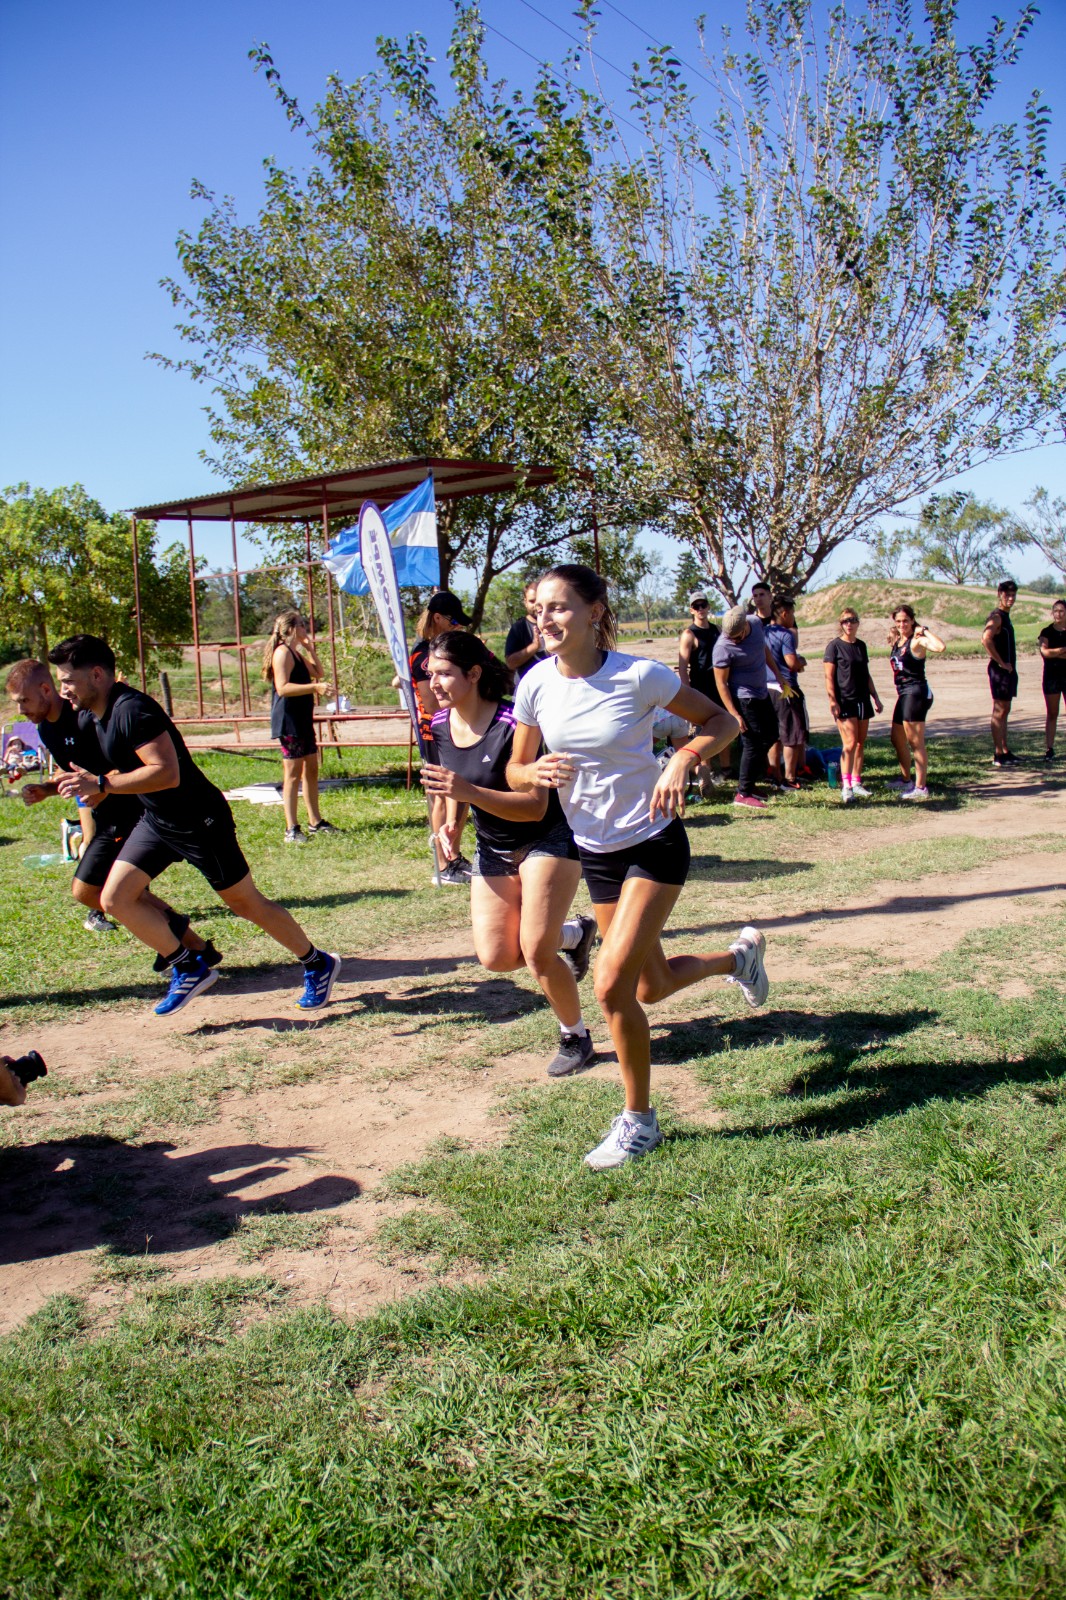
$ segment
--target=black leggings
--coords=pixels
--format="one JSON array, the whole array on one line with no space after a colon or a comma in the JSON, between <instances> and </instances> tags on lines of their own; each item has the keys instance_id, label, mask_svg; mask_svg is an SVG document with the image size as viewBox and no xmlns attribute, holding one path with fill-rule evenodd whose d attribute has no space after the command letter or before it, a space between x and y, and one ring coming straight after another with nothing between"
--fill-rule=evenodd
<instances>
[{"instance_id":1,"label":"black leggings","mask_svg":"<svg viewBox=\"0 0 1066 1600\"><path fill-rule=\"evenodd\" d=\"M738 699L737 704L742 716L741 749L739 772L738 795L745 796L753 795L755 783L766 773L768 752L778 740L779 733L776 715L768 694L762 699Z\"/></svg>"}]
</instances>

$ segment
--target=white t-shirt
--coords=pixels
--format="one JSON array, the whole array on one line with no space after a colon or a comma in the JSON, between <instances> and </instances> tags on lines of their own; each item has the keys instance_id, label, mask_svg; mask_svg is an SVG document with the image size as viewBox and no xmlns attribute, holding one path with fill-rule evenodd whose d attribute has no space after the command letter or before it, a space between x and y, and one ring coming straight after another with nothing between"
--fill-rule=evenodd
<instances>
[{"instance_id":1,"label":"white t-shirt","mask_svg":"<svg viewBox=\"0 0 1066 1600\"><path fill-rule=\"evenodd\" d=\"M577 775L557 791L578 846L592 852L607 853L639 843L664 830L669 820L659 816L651 822L648 812L651 794L661 773L652 752L652 730L657 709L667 706L682 689L678 675L665 664L609 651L602 667L588 678L565 678L553 657L541 662L523 677L515 695L514 712L517 723L538 727L548 751L573 756Z\"/></svg>"}]
</instances>

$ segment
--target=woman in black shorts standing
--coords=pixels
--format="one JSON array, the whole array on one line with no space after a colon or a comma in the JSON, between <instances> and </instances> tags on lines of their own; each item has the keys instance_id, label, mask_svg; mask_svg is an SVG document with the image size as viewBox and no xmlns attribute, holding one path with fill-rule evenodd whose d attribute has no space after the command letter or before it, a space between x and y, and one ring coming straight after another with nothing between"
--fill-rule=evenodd
<instances>
[{"instance_id":1,"label":"woman in black shorts standing","mask_svg":"<svg viewBox=\"0 0 1066 1600\"><path fill-rule=\"evenodd\" d=\"M883 708L870 674L866 643L858 638L859 618L854 610L846 608L839 617L840 636L828 642L823 656L826 686L832 714L837 724L842 743L841 769L842 803L870 797L870 792L861 783L864 752L870 720L875 710L879 715Z\"/></svg>"},{"instance_id":2,"label":"woman in black shorts standing","mask_svg":"<svg viewBox=\"0 0 1066 1600\"><path fill-rule=\"evenodd\" d=\"M1050 763L1054 758L1054 741L1059 711L1060 697L1066 693L1066 602L1057 599L1052 606L1052 621L1038 636L1043 665L1042 686L1046 709L1046 747L1045 762Z\"/></svg>"},{"instance_id":3,"label":"woman in black shorts standing","mask_svg":"<svg viewBox=\"0 0 1066 1600\"><path fill-rule=\"evenodd\" d=\"M923 625L917 623L914 608L904 603L895 609L889 634L890 662L898 698L892 716L891 738L900 763L902 798L922 802L928 799L927 773L928 764L924 725L932 698L926 675L926 657L928 652L941 653L945 650L944 642Z\"/></svg>"},{"instance_id":4,"label":"woman in black shorts standing","mask_svg":"<svg viewBox=\"0 0 1066 1600\"><path fill-rule=\"evenodd\" d=\"M765 941L757 929L744 927L727 953L665 956L660 935L688 874L689 845L681 818L692 769L732 742L739 730L734 718L681 680L663 663L621 654L615 650L615 623L603 578L583 564L554 566L538 583L537 618L547 658L522 678L516 697L513 759L506 776L520 793L557 790L575 838L602 939L595 975L596 993L616 1047L625 1090L625 1107L600 1145L584 1157L594 1170L616 1167L655 1148L663 1140L650 1101L650 1029L642 1004L653 1003L714 974L737 981L752 1006L764 1002L768 988L762 957ZM659 708L700 727L661 773L652 752L652 727Z\"/></svg>"},{"instance_id":5,"label":"woman in black shorts standing","mask_svg":"<svg viewBox=\"0 0 1066 1600\"><path fill-rule=\"evenodd\" d=\"M300 612L288 609L277 616L263 658L263 678L272 686L271 735L280 742L283 764L283 800L286 828L285 843L304 843L306 838L298 822L298 805L301 783L308 816L308 834L330 834L338 831L320 816L318 785L319 764L313 717L316 696L328 689L325 673Z\"/></svg>"},{"instance_id":6,"label":"woman in black shorts standing","mask_svg":"<svg viewBox=\"0 0 1066 1600\"><path fill-rule=\"evenodd\" d=\"M440 829L449 845L459 830L458 806L472 806L476 840L471 882L471 919L477 956L484 968L501 973L528 967L538 981L560 1024L560 1048L547 1069L551 1077L567 1076L589 1065L595 1052L583 1019L577 984L586 973L597 924L591 917L567 918L580 877L579 854L555 793L515 794L504 776L511 756L515 721L507 696L513 691L513 676L478 637L456 631L440 635L432 642L427 663L430 685L440 708L431 721L438 763L423 764L422 780L428 792L446 804L447 817Z\"/></svg>"}]
</instances>

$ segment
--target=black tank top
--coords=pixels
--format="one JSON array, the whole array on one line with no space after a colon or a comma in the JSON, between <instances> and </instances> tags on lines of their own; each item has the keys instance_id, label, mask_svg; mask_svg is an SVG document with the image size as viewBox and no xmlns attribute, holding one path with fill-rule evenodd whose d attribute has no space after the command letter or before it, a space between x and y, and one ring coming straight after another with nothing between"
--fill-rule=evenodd
<instances>
[{"instance_id":1,"label":"black tank top","mask_svg":"<svg viewBox=\"0 0 1066 1600\"><path fill-rule=\"evenodd\" d=\"M914 656L908 642L899 642L893 647L890 658L897 694L901 695L909 691L918 690L925 692L927 688L926 661Z\"/></svg>"},{"instance_id":2,"label":"black tank top","mask_svg":"<svg viewBox=\"0 0 1066 1600\"><path fill-rule=\"evenodd\" d=\"M314 695L280 696L274 688L272 703L271 728L273 738L292 736L306 738L313 734ZM301 656L286 644L292 659L289 682L297 684L309 684L312 680L307 665Z\"/></svg>"},{"instance_id":3,"label":"black tank top","mask_svg":"<svg viewBox=\"0 0 1066 1600\"><path fill-rule=\"evenodd\" d=\"M995 645L999 654L1006 662L1008 667L1012 669L1016 667L1016 641L1012 622L1009 612L997 607L989 617L999 615L1001 627L999 632L995 637Z\"/></svg>"},{"instance_id":4,"label":"black tank top","mask_svg":"<svg viewBox=\"0 0 1066 1600\"><path fill-rule=\"evenodd\" d=\"M691 687L706 694L715 687L715 681L712 659L714 646L720 636L720 631L713 623L702 627L690 624L686 631L690 633L696 641L695 648L689 660L689 674Z\"/></svg>"}]
</instances>

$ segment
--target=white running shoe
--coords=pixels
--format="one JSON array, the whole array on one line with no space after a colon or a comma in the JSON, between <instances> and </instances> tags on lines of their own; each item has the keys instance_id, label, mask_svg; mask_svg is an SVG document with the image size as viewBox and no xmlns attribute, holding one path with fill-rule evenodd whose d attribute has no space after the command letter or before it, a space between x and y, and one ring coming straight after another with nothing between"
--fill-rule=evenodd
<instances>
[{"instance_id":1,"label":"white running shoe","mask_svg":"<svg viewBox=\"0 0 1066 1600\"><path fill-rule=\"evenodd\" d=\"M663 1142L663 1136L653 1113L653 1121L649 1124L639 1123L624 1112L614 1119L608 1133L601 1143L584 1157L585 1164L596 1171L614 1168L649 1152Z\"/></svg>"},{"instance_id":2,"label":"white running shoe","mask_svg":"<svg viewBox=\"0 0 1066 1600\"><path fill-rule=\"evenodd\" d=\"M852 802L853 794L851 785L842 786L841 797L841 803L846 805Z\"/></svg>"},{"instance_id":3,"label":"white running shoe","mask_svg":"<svg viewBox=\"0 0 1066 1600\"><path fill-rule=\"evenodd\" d=\"M871 792L861 784L857 784L853 783L851 787L852 796L864 799L872 798Z\"/></svg>"},{"instance_id":4,"label":"white running shoe","mask_svg":"<svg viewBox=\"0 0 1066 1600\"><path fill-rule=\"evenodd\" d=\"M910 789L902 792L901 798L910 801L916 801L923 802L929 800L929 791L927 787L921 787L915 786Z\"/></svg>"},{"instance_id":5,"label":"white running shoe","mask_svg":"<svg viewBox=\"0 0 1066 1600\"><path fill-rule=\"evenodd\" d=\"M726 977L726 982L738 984L749 1005L754 1008L764 1004L768 996L769 982L764 963L765 936L753 926L746 926L741 931L737 939L729 948L737 959L738 965L736 973Z\"/></svg>"},{"instance_id":6,"label":"white running shoe","mask_svg":"<svg viewBox=\"0 0 1066 1600\"><path fill-rule=\"evenodd\" d=\"M893 790L903 791L913 787L913 780L900 777L887 781L886 787Z\"/></svg>"}]
</instances>

